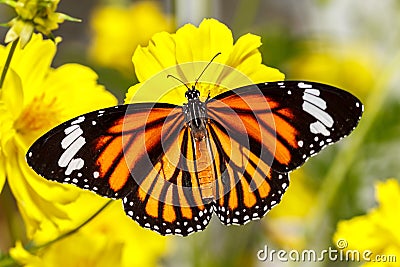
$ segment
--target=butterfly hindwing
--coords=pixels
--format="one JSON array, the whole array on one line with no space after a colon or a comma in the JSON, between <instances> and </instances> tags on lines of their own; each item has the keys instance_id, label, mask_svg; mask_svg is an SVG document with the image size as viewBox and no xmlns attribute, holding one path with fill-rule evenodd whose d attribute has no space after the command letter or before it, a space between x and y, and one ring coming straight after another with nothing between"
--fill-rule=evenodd
<instances>
[{"instance_id":1,"label":"butterfly hindwing","mask_svg":"<svg viewBox=\"0 0 400 267\"><path fill-rule=\"evenodd\" d=\"M269 171L263 182L255 188L251 188L252 178L248 172L245 172L242 177L233 190L232 190L221 199L217 201L216 209L216 213L221 222L227 225L242 225L252 220L257 220L261 218L270 210L281 201L282 196L285 192L289 184L289 175L286 173L278 173L271 169Z\"/></svg>"},{"instance_id":2,"label":"butterfly hindwing","mask_svg":"<svg viewBox=\"0 0 400 267\"><path fill-rule=\"evenodd\" d=\"M138 175L138 178L134 178L139 186L138 189L131 192L123 199L124 207L126 214L136 221L142 226L153 230L163 235L175 234L185 236L195 232L203 230L209 223L214 208L213 203L206 203L203 201L202 192L199 185L197 173L194 170L195 161L193 141L190 134L190 128L183 123L168 122L168 118L164 125L160 124L157 134L164 137L168 134L162 132L161 128L165 127L171 139L164 142L162 150L156 152L149 150L150 155L159 155L156 157L150 156L150 163L151 167L145 174L142 169L139 176L139 171L132 167L132 176ZM136 165L141 169L148 163Z\"/></svg>"},{"instance_id":3,"label":"butterfly hindwing","mask_svg":"<svg viewBox=\"0 0 400 267\"><path fill-rule=\"evenodd\" d=\"M214 208L214 204L210 203L199 206L179 206L164 202L150 195L140 191L141 189L138 191L134 191L127 195L123 200L124 209L127 215L140 224L142 227L150 229L159 233L162 235L168 235L172 234L186 236L195 232L204 230L210 221ZM184 197L176 195L177 198Z\"/></svg>"},{"instance_id":4,"label":"butterfly hindwing","mask_svg":"<svg viewBox=\"0 0 400 267\"><path fill-rule=\"evenodd\" d=\"M244 146L230 137L221 125L211 120L209 124L210 142L211 149L215 155L215 165L220 166L218 170L219 174L216 180L216 188L215 211L221 222L227 225L233 224L240 225L244 224L252 220L256 220L261 218L275 205L280 202L282 196L289 184L289 178L287 173L279 173L273 170L270 165Z\"/></svg>"}]
</instances>

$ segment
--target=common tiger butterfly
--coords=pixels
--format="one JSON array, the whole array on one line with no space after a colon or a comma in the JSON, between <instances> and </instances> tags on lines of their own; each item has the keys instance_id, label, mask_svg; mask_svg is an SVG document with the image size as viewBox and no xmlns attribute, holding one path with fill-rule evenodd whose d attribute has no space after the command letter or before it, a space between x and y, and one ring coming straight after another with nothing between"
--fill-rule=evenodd
<instances>
[{"instance_id":1,"label":"common tiger butterfly","mask_svg":"<svg viewBox=\"0 0 400 267\"><path fill-rule=\"evenodd\" d=\"M197 79L195 85L187 89L185 96L188 102L180 106L163 103L141 103L116 106L88 113L70 120L54 128L38 139L27 152L27 162L37 173L49 180L71 184L109 198L122 199L125 213L142 226L164 235L174 234L185 236L205 229L214 211L224 225L242 225L252 220L260 219L275 205L280 201L289 184L289 172L298 167L324 147L348 135L357 125L363 111L363 105L355 96L343 90L324 84L302 81L279 81L246 86L227 91L204 101L200 101L200 93L196 88Z\"/></svg>"}]
</instances>

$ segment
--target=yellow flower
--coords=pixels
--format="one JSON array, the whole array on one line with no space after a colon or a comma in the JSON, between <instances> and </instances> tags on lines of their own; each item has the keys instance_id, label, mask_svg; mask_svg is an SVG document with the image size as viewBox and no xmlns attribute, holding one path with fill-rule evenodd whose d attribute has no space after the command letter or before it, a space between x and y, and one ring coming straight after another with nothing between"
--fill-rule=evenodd
<instances>
[{"instance_id":1,"label":"yellow flower","mask_svg":"<svg viewBox=\"0 0 400 267\"><path fill-rule=\"evenodd\" d=\"M66 211L65 205L77 199L80 191L57 183L50 182L37 175L25 162L25 154L31 144L35 140L49 129L66 120L85 112L116 104L116 99L101 86L96 83L97 75L89 68L76 64L67 64L55 69L49 67L56 50L55 44L49 40L44 41L40 35L34 35L31 41L24 50L17 48L0 94L0 186L3 186L6 177L11 190L17 202L18 206L26 225L28 237L31 238L38 229L46 227L57 228L58 220L67 220L69 216ZM0 62L5 62L10 46L6 47L0 46Z\"/></svg>"},{"instance_id":2,"label":"yellow flower","mask_svg":"<svg viewBox=\"0 0 400 267\"><path fill-rule=\"evenodd\" d=\"M214 19L204 19L198 28L191 24L183 25L174 35L166 32L155 34L147 47L138 47L133 56L133 62L137 78L141 82L131 87L128 92L125 101L154 101L167 102L175 104L182 104L185 100L184 93L187 89L173 79L165 79L168 73L186 82L194 82L211 58L220 52L219 56L215 58L214 63L206 71L202 77L206 84L200 82L197 87L203 97L207 97L209 92L211 97L224 91L247 84L278 80L284 80L284 75L276 69L263 65L261 55L258 49L261 45L261 37L251 34L247 34L240 37L235 43L230 29L225 25ZM146 88L144 95L140 94L139 89L144 85L152 91L151 95ZM165 89L175 88L172 92L161 91ZM159 97L161 92L164 95L156 99L150 97ZM159 88L163 89L156 93Z\"/></svg>"},{"instance_id":3,"label":"yellow flower","mask_svg":"<svg viewBox=\"0 0 400 267\"><path fill-rule=\"evenodd\" d=\"M138 45L145 45L154 34L161 31L171 31L173 25L171 20L161 12L161 9L157 2L146 1L133 4L129 7L115 6L103 6L96 9L93 14L90 22L93 32L93 39L89 54L91 59L98 64L105 66L116 68L124 73L131 75L133 74L131 59L133 52Z\"/></svg>"},{"instance_id":4,"label":"yellow flower","mask_svg":"<svg viewBox=\"0 0 400 267\"><path fill-rule=\"evenodd\" d=\"M400 185L398 181L394 179L389 179L385 182L378 182L376 186L376 198L379 206L371 210L365 215L355 217L349 220L341 221L338 223L336 232L333 237L335 244L340 240L344 240L348 243L346 249L351 250L357 250L361 252L369 250L373 253L370 256L370 262L366 262L362 267L377 266L398 266L397 262L374 262L376 256L395 256L398 262L400 259L400 232L399 228L400 216L398 212L400 209Z\"/></svg>"},{"instance_id":5,"label":"yellow flower","mask_svg":"<svg viewBox=\"0 0 400 267\"><path fill-rule=\"evenodd\" d=\"M365 96L374 84L378 70L377 63L373 58L373 54L369 49L359 45L355 46L335 46L335 48L329 47L319 50L312 49L311 52L304 53L290 61L288 75L292 79L297 79L310 80L330 84L357 93L358 95ZM316 46L316 43L310 44Z\"/></svg>"},{"instance_id":6,"label":"yellow flower","mask_svg":"<svg viewBox=\"0 0 400 267\"><path fill-rule=\"evenodd\" d=\"M121 201L115 201L95 218L76 233L65 238L47 247L40 249L37 253L33 254L28 251L18 242L15 247L10 250L10 254L14 260L21 264L29 266L98 266L157 266L158 261L165 251L167 238L142 228L136 223L126 216L122 208ZM87 204L95 200L93 195L89 194L85 194L84 198ZM72 208L73 212L78 212L78 208L82 209L81 203L74 203Z\"/></svg>"},{"instance_id":7,"label":"yellow flower","mask_svg":"<svg viewBox=\"0 0 400 267\"><path fill-rule=\"evenodd\" d=\"M65 20L76 21L80 21L62 13L55 12L60 0L0 0L0 3L4 3L14 8L17 14L17 16L8 23L11 28L7 33L5 39L5 43L11 42L21 37L21 47L23 48L30 40L34 30L35 30L47 36L52 37L51 32L52 31L57 29L59 24Z\"/></svg>"}]
</instances>

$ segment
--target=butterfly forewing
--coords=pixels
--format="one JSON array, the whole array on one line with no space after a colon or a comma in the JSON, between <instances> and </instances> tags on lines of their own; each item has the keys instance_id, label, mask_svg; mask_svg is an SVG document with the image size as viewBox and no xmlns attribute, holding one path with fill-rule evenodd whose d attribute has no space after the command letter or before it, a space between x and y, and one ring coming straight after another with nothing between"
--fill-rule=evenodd
<instances>
[{"instance_id":1,"label":"butterfly forewing","mask_svg":"<svg viewBox=\"0 0 400 267\"><path fill-rule=\"evenodd\" d=\"M126 111L126 106L118 106L82 115L74 119L68 121L54 128L36 141L29 149L27 155L27 162L37 173L49 180L53 180L59 182L73 184L85 189L91 190L103 196L112 197L116 197L120 194L127 193L133 185L127 176L118 176L120 188L113 187L110 180L112 173L116 171L121 173L120 169L120 163L124 156L119 152L122 145L120 134L110 131L124 116ZM109 154L108 161L101 157L105 150Z\"/></svg>"},{"instance_id":2,"label":"butterfly forewing","mask_svg":"<svg viewBox=\"0 0 400 267\"><path fill-rule=\"evenodd\" d=\"M237 132L237 121L229 119L232 113L238 115L244 123L251 141L249 149L259 156L261 151L266 151L264 160L270 161L269 157L273 157L270 167L279 172L289 172L303 164L309 158L326 146L335 142L348 135L357 125L363 111L363 106L357 98L347 92L331 86L312 82L291 81L258 84L256 90L253 85L225 92L213 98L207 106L210 117L222 123L228 132ZM262 132L269 132L267 138L262 142L253 137L256 128L261 126ZM268 104L264 110L258 110L258 106L253 109L251 103L262 97ZM257 116L258 120L250 119L249 114L261 114L269 113L271 116ZM218 102L222 102L230 107L229 111L220 108ZM241 102L250 103L250 105L240 105ZM231 138L237 138L233 134ZM254 136L261 136L259 133Z\"/></svg>"},{"instance_id":3,"label":"butterfly forewing","mask_svg":"<svg viewBox=\"0 0 400 267\"><path fill-rule=\"evenodd\" d=\"M136 186L131 176L131 170L127 163L129 159L138 160L147 154L146 145L138 141L143 141L144 125L141 121L148 121L149 128L155 124L163 124L165 119L175 107L174 105L162 104L138 104L133 106L129 105L123 105L109 108L85 114L59 125L38 139L29 149L27 155L27 162L37 173L50 180L66 183L74 184L82 188L90 190L107 197L119 198L129 193ZM123 135L125 118L133 113L136 119L133 123L129 123L129 129ZM135 146L135 150L128 159L123 151ZM159 144L159 141L152 141Z\"/></svg>"}]
</instances>

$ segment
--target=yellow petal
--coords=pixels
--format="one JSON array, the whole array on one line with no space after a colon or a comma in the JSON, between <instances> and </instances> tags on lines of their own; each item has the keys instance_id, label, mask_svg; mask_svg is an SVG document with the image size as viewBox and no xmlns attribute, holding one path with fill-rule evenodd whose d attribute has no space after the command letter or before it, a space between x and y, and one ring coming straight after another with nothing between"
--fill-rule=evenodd
<instances>
[{"instance_id":1,"label":"yellow petal","mask_svg":"<svg viewBox=\"0 0 400 267\"><path fill-rule=\"evenodd\" d=\"M277 81L284 80L284 74L277 69L268 67L262 64L262 58L261 54L258 49L261 45L261 37L251 34L247 34L240 37L235 44L231 55L226 64L235 68L240 71L244 74L248 76L254 83L258 83L270 81Z\"/></svg>"},{"instance_id":2,"label":"yellow petal","mask_svg":"<svg viewBox=\"0 0 400 267\"><path fill-rule=\"evenodd\" d=\"M98 75L91 69L78 64L64 64L56 69L49 71L47 78L42 85L43 87L47 88L45 97L50 99L45 99L42 101L49 101L56 96L58 100L57 103L57 108L63 111L64 120L98 109L118 104L117 103L117 99L101 85L97 84ZM81 104L84 99L84 105Z\"/></svg>"},{"instance_id":3,"label":"yellow petal","mask_svg":"<svg viewBox=\"0 0 400 267\"><path fill-rule=\"evenodd\" d=\"M48 265L44 263L40 257L31 254L26 250L25 249L20 241L17 241L15 247L11 248L9 251L11 257L21 265L29 267L33 267L46 266Z\"/></svg>"},{"instance_id":4,"label":"yellow petal","mask_svg":"<svg viewBox=\"0 0 400 267\"><path fill-rule=\"evenodd\" d=\"M132 58L133 63L135 68L135 72L137 77L139 81L144 81L163 70L163 69L176 64L175 53L175 42L172 36L166 32L162 32L154 35L148 47L143 47L139 46L135 51Z\"/></svg>"},{"instance_id":5,"label":"yellow petal","mask_svg":"<svg viewBox=\"0 0 400 267\"><path fill-rule=\"evenodd\" d=\"M344 240L348 243L347 249L351 250L355 249L364 250L369 249L375 253L379 251L382 244L381 234L376 233L375 225L371 222L369 216L358 216L349 220L341 221L338 223L336 232L333 237L334 244L337 244L340 240Z\"/></svg>"},{"instance_id":6,"label":"yellow petal","mask_svg":"<svg viewBox=\"0 0 400 267\"><path fill-rule=\"evenodd\" d=\"M261 45L261 37L249 33L240 37L236 42L233 47L232 52L226 64L233 67L239 66L243 61L248 59L249 56L257 55L256 60L255 58L257 64L261 64L261 53L257 50Z\"/></svg>"},{"instance_id":7,"label":"yellow petal","mask_svg":"<svg viewBox=\"0 0 400 267\"><path fill-rule=\"evenodd\" d=\"M114 202L109 206L88 225L81 231L85 234L94 235L99 232L108 237L112 237L111 241L125 244L124 245L124 252L121 260L126 264L123 266L156 266L157 260L165 253L167 246L168 238L165 237L141 227L135 222L131 218L127 217L123 210L121 200ZM115 227L115 222L118 222L118 227ZM129 238L133 236L135 238Z\"/></svg>"},{"instance_id":8,"label":"yellow petal","mask_svg":"<svg viewBox=\"0 0 400 267\"><path fill-rule=\"evenodd\" d=\"M172 104L181 105L185 100L184 94L186 90L186 87L182 86L175 80L171 78L167 78L167 75L171 74L177 76L175 67L171 67L160 72L154 76L143 83L139 83L129 88L125 99L125 103L153 102L171 103Z\"/></svg>"},{"instance_id":9,"label":"yellow petal","mask_svg":"<svg viewBox=\"0 0 400 267\"><path fill-rule=\"evenodd\" d=\"M100 234L102 232L91 235L85 235L79 232L54 244L45 251L42 256L43 261L47 263L50 266L96 266L100 267L117 266L121 266L123 245L122 243L116 242L110 237ZM89 247L90 253L88 250Z\"/></svg>"},{"instance_id":10,"label":"yellow petal","mask_svg":"<svg viewBox=\"0 0 400 267\"><path fill-rule=\"evenodd\" d=\"M133 103L135 103L131 101L134 96L139 89L142 85L141 83L137 83L129 88L126 94L124 101L125 104ZM150 102L146 100L145 100L142 102Z\"/></svg>"},{"instance_id":11,"label":"yellow petal","mask_svg":"<svg viewBox=\"0 0 400 267\"><path fill-rule=\"evenodd\" d=\"M58 218L54 216L50 217L50 219L42 220L40 224L40 228L35 231L32 237L36 244L43 244L48 242L66 232L72 230L85 221L101 208L109 199L101 197L92 192L80 189L72 185L62 185L65 189L65 193L78 194L78 197L72 202L66 204L59 208L64 211L67 212L68 218L67 220ZM86 229L87 225L82 230ZM103 212L107 210L106 208ZM120 207L122 211L121 205Z\"/></svg>"},{"instance_id":12,"label":"yellow petal","mask_svg":"<svg viewBox=\"0 0 400 267\"><path fill-rule=\"evenodd\" d=\"M0 99L4 104L7 110L14 118L19 116L21 112L21 106L23 103L23 96L24 98L22 84L20 77L13 69L8 69L8 70L3 86L0 91ZM0 66L0 69L3 69L3 66Z\"/></svg>"},{"instance_id":13,"label":"yellow petal","mask_svg":"<svg viewBox=\"0 0 400 267\"><path fill-rule=\"evenodd\" d=\"M254 83L259 83L271 81L280 81L284 80L285 76L284 74L277 69L263 65L259 65L258 69L248 70L246 66L241 67L237 68L241 71L242 71L248 75Z\"/></svg>"},{"instance_id":14,"label":"yellow petal","mask_svg":"<svg viewBox=\"0 0 400 267\"><path fill-rule=\"evenodd\" d=\"M42 87L42 83L48 71L56 51L56 45L50 40L43 40L40 34L33 35L31 40L24 49L17 47L13 56L11 67L18 74L21 79L24 92L24 104L29 102L33 99L34 95L38 95L47 89Z\"/></svg>"},{"instance_id":15,"label":"yellow petal","mask_svg":"<svg viewBox=\"0 0 400 267\"><path fill-rule=\"evenodd\" d=\"M25 158L26 149L22 148L15 143L11 143L9 147L10 151L8 152L9 156L7 157L6 168L8 183L13 194L17 202L18 206L27 228L27 235L30 239L38 229L43 221L48 220L52 220L54 224L57 219L65 220L69 218L67 212L63 206L65 203L69 203L75 200L78 195L78 191L68 191L64 185L46 181L31 170L26 163Z\"/></svg>"},{"instance_id":16,"label":"yellow petal","mask_svg":"<svg viewBox=\"0 0 400 267\"><path fill-rule=\"evenodd\" d=\"M233 37L231 32L227 26L214 19L204 19L201 23L198 28L190 24L185 25L177 30L175 37L176 47L176 55L177 63L193 62L200 61L210 61L212 57L221 51L222 55L216 58L215 62L224 62L231 52L233 45Z\"/></svg>"}]
</instances>

